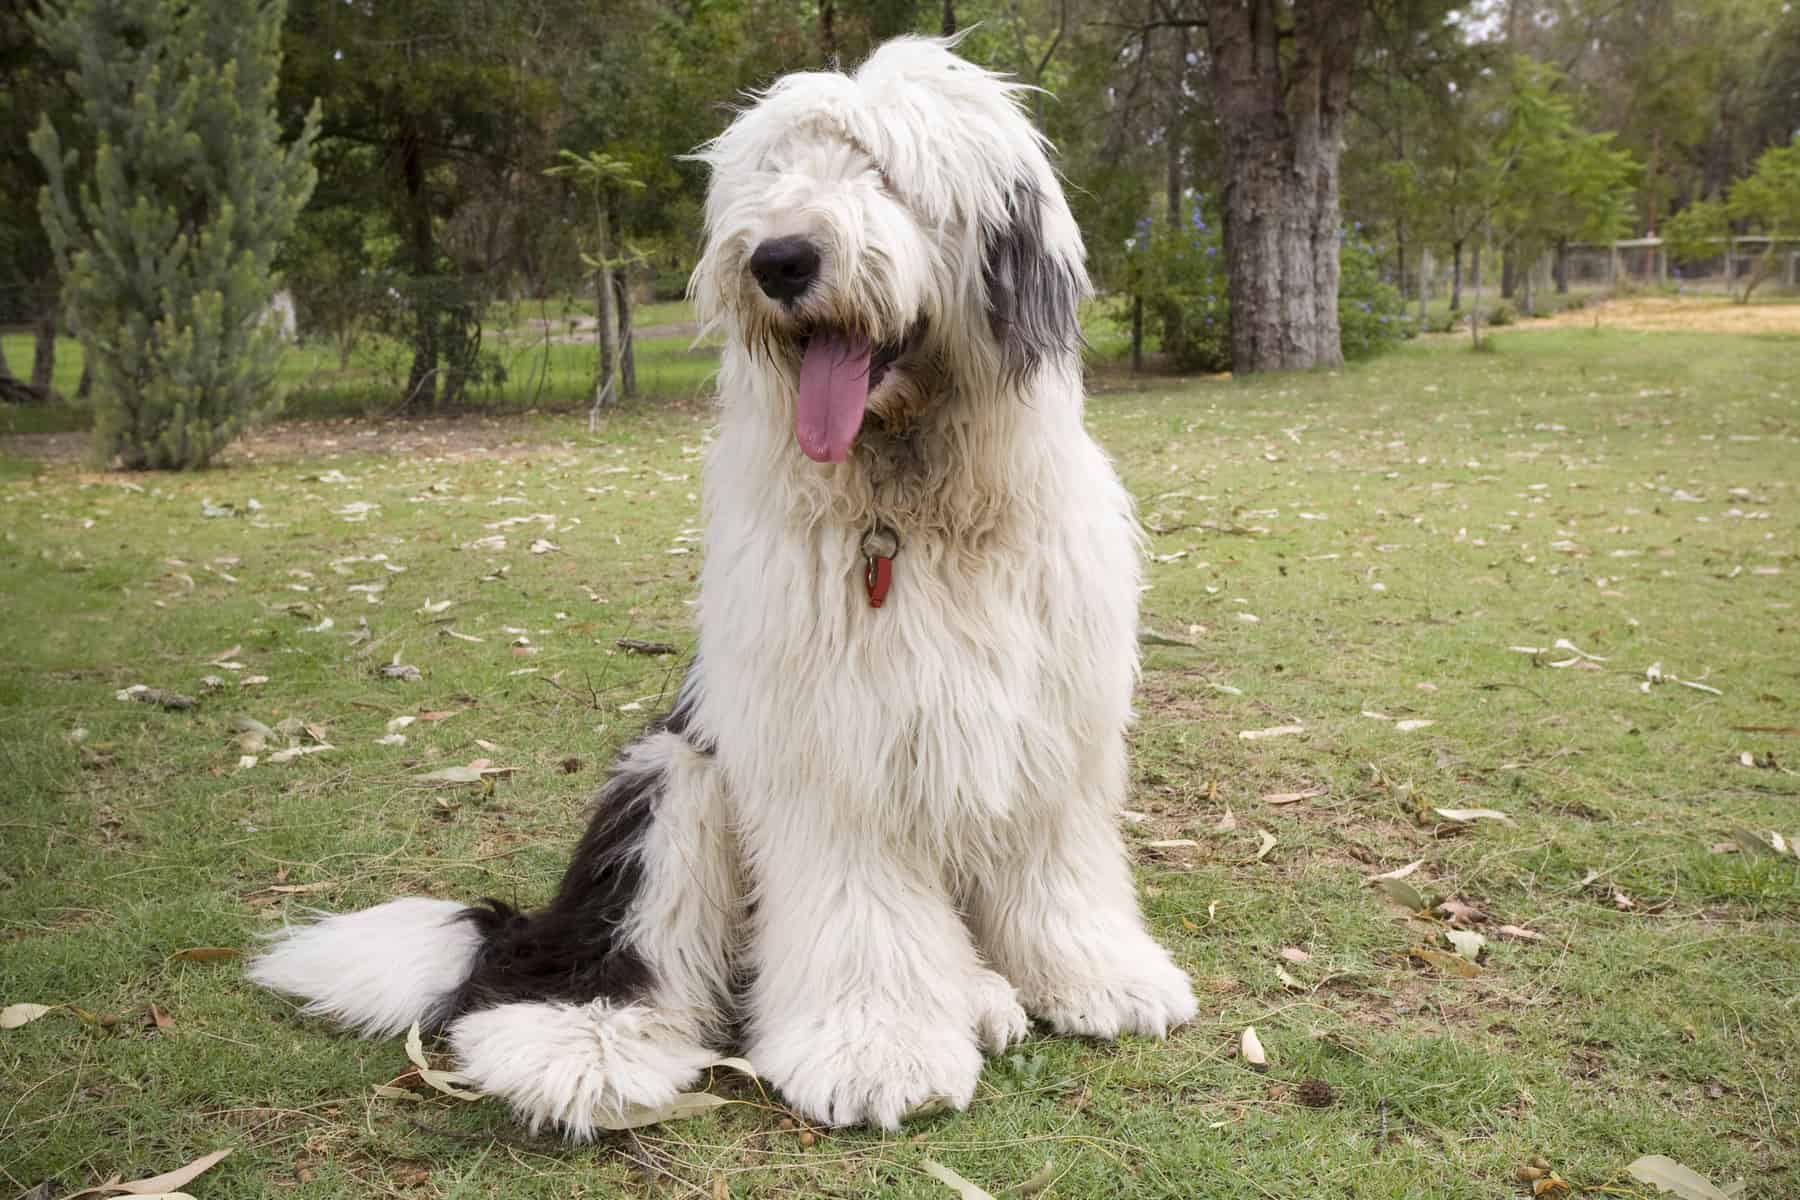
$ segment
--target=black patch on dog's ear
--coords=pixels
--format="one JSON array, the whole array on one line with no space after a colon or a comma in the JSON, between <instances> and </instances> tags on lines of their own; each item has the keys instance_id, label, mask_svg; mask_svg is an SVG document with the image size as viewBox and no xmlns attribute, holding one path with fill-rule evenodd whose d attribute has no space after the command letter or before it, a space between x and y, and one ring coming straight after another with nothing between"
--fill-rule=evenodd
<instances>
[{"instance_id":1,"label":"black patch on dog's ear","mask_svg":"<svg viewBox=\"0 0 1800 1200\"><path fill-rule=\"evenodd\" d=\"M1068 265L1047 250L1042 233L1042 195L1034 183L1019 181L1008 198L1007 224L985 231L984 270L990 328L1001 346L1003 366L1010 376L1021 377L1030 373L1045 357L1073 350L1080 342L1078 313L1079 285Z\"/></svg>"}]
</instances>

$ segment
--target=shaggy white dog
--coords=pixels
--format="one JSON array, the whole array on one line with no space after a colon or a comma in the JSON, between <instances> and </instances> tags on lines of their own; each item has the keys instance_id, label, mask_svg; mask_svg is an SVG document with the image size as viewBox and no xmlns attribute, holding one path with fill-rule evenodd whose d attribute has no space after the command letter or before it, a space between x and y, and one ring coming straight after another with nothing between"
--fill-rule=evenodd
<instances>
[{"instance_id":1,"label":"shaggy white dog","mask_svg":"<svg viewBox=\"0 0 1800 1200\"><path fill-rule=\"evenodd\" d=\"M700 155L712 168L705 251L691 286L705 320L725 331L720 432L707 466L698 654L670 715L624 752L556 898L539 913L411 898L294 930L252 966L252 977L366 1033L395 1033L416 1020L444 1027L464 1071L529 1122L585 1139L620 1114L669 1101L736 1037L760 1074L811 1120L892 1126L926 1102L970 1103L983 1057L1024 1036L1031 1016L1068 1035L1164 1034L1196 1012L1187 978L1145 931L1115 821L1128 784L1125 734L1135 673L1139 544L1128 495L1084 427L1077 307L1087 288L1081 240L1039 136L1016 103L1021 87L957 58L945 42L904 38L881 47L855 74L803 73L779 81Z\"/></svg>"}]
</instances>

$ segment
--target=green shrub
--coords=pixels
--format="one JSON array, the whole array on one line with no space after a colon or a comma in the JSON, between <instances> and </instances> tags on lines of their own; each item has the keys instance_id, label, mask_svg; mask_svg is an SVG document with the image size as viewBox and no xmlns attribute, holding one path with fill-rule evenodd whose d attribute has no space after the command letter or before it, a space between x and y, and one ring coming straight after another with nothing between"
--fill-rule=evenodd
<instances>
[{"instance_id":1,"label":"green shrub","mask_svg":"<svg viewBox=\"0 0 1800 1200\"><path fill-rule=\"evenodd\" d=\"M272 259L314 186L308 151L319 120L316 108L295 144L283 147L274 107L284 3L261 0L54 0L32 22L48 48L68 65L79 100L78 120L95 149L90 162L66 148L48 114L30 141L49 178L40 202L71 320L92 370L98 457L132 468L184 468L203 465L256 418L274 408L277 331L260 317L273 294Z\"/></svg>"}]
</instances>

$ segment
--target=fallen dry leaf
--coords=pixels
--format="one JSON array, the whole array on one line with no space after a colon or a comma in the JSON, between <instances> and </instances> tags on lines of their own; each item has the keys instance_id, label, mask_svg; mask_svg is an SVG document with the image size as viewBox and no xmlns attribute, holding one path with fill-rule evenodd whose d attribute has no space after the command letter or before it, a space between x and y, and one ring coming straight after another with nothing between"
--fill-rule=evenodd
<instances>
[{"instance_id":1,"label":"fallen dry leaf","mask_svg":"<svg viewBox=\"0 0 1800 1200\"><path fill-rule=\"evenodd\" d=\"M930 1177L955 1191L962 1200L995 1200L993 1195L954 1171L930 1158L922 1158L919 1167Z\"/></svg>"},{"instance_id":2,"label":"fallen dry leaf","mask_svg":"<svg viewBox=\"0 0 1800 1200\"><path fill-rule=\"evenodd\" d=\"M1467 823L1483 820L1493 820L1508 824L1514 824L1512 818L1499 810L1481 808L1473 809L1458 809L1434 808L1432 811L1447 820L1459 823Z\"/></svg>"},{"instance_id":3,"label":"fallen dry leaf","mask_svg":"<svg viewBox=\"0 0 1800 1200\"><path fill-rule=\"evenodd\" d=\"M1629 1174L1640 1181L1674 1193L1683 1200L1727 1200L1727 1194L1708 1180L1679 1162L1662 1155L1646 1155L1635 1160L1625 1168Z\"/></svg>"},{"instance_id":4,"label":"fallen dry leaf","mask_svg":"<svg viewBox=\"0 0 1800 1200\"><path fill-rule=\"evenodd\" d=\"M1313 798L1322 797L1328 794L1328 788L1319 787L1298 792L1281 792L1265 794L1259 798L1265 803L1276 806L1286 805Z\"/></svg>"},{"instance_id":5,"label":"fallen dry leaf","mask_svg":"<svg viewBox=\"0 0 1800 1200\"><path fill-rule=\"evenodd\" d=\"M239 957L241 953L237 948L217 946L183 948L170 956L171 960L178 961L205 962L230 960Z\"/></svg>"},{"instance_id":6,"label":"fallen dry leaf","mask_svg":"<svg viewBox=\"0 0 1800 1200\"><path fill-rule=\"evenodd\" d=\"M1495 935L1516 940L1533 941L1544 941L1544 935L1529 929L1515 925L1506 924L1498 926L1495 930Z\"/></svg>"},{"instance_id":7,"label":"fallen dry leaf","mask_svg":"<svg viewBox=\"0 0 1800 1200\"><path fill-rule=\"evenodd\" d=\"M1443 936L1455 949L1459 955L1471 962L1477 962L1481 952L1487 941L1480 933L1471 930L1457 929L1445 930Z\"/></svg>"},{"instance_id":8,"label":"fallen dry leaf","mask_svg":"<svg viewBox=\"0 0 1800 1200\"><path fill-rule=\"evenodd\" d=\"M1422 946L1414 946L1409 951L1410 955L1445 971L1467 978L1478 978L1481 974L1481 969L1474 963L1459 954L1436 950Z\"/></svg>"},{"instance_id":9,"label":"fallen dry leaf","mask_svg":"<svg viewBox=\"0 0 1800 1200\"><path fill-rule=\"evenodd\" d=\"M1304 733L1306 728L1300 724L1289 724L1264 729L1240 731L1238 735L1242 740L1257 740Z\"/></svg>"},{"instance_id":10,"label":"fallen dry leaf","mask_svg":"<svg viewBox=\"0 0 1800 1200\"><path fill-rule=\"evenodd\" d=\"M1311 961L1312 956L1307 952L1297 947L1285 947L1279 953L1281 958L1296 964L1304 964Z\"/></svg>"},{"instance_id":11,"label":"fallen dry leaf","mask_svg":"<svg viewBox=\"0 0 1800 1200\"><path fill-rule=\"evenodd\" d=\"M0 1030L8 1030L17 1028L36 1020L53 1011L57 1006L29 1003L15 1003L0 1011Z\"/></svg>"},{"instance_id":12,"label":"fallen dry leaf","mask_svg":"<svg viewBox=\"0 0 1800 1200\"><path fill-rule=\"evenodd\" d=\"M1455 898L1445 900L1438 905L1435 911L1443 915L1454 926L1465 926L1488 921L1488 914L1484 911Z\"/></svg>"},{"instance_id":13,"label":"fallen dry leaf","mask_svg":"<svg viewBox=\"0 0 1800 1200\"><path fill-rule=\"evenodd\" d=\"M1240 1036L1240 1055L1245 1062L1254 1069L1266 1070L1268 1065L1267 1054L1254 1027L1250 1026L1244 1029Z\"/></svg>"},{"instance_id":14,"label":"fallen dry leaf","mask_svg":"<svg viewBox=\"0 0 1800 1200\"><path fill-rule=\"evenodd\" d=\"M1260 841L1260 846L1254 860L1260 862L1264 860L1277 844L1277 838L1272 834L1263 830L1257 830Z\"/></svg>"},{"instance_id":15,"label":"fallen dry leaf","mask_svg":"<svg viewBox=\"0 0 1800 1200\"><path fill-rule=\"evenodd\" d=\"M1390 871L1368 877L1369 882L1374 883L1384 880L1395 880L1402 879L1412 874L1424 864L1425 860L1420 859Z\"/></svg>"},{"instance_id":16,"label":"fallen dry leaf","mask_svg":"<svg viewBox=\"0 0 1800 1200\"><path fill-rule=\"evenodd\" d=\"M1384 895L1398 903L1410 913L1424 913L1427 909L1427 903L1424 897L1410 884L1401 879L1388 877L1374 880L1375 885Z\"/></svg>"},{"instance_id":17,"label":"fallen dry leaf","mask_svg":"<svg viewBox=\"0 0 1800 1200\"><path fill-rule=\"evenodd\" d=\"M230 1147L206 1155L170 1172L131 1182L119 1182L117 1176L105 1184L70 1193L61 1200L78 1200L82 1197L118 1192L149 1197L168 1197L173 1194L181 1194L179 1190L233 1152Z\"/></svg>"}]
</instances>

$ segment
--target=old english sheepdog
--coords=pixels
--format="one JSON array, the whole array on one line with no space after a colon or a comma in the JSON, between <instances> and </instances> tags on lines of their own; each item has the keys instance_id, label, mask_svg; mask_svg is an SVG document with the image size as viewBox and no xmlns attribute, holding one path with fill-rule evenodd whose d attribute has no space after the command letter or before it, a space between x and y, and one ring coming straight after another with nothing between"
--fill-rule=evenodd
<instances>
[{"instance_id":1,"label":"old english sheepdog","mask_svg":"<svg viewBox=\"0 0 1800 1200\"><path fill-rule=\"evenodd\" d=\"M1077 307L1087 288L1082 242L1040 137L1017 103L1021 86L957 58L945 41L903 39L883 45L856 73L798 73L775 84L699 154L711 169L705 248L691 287L704 320L724 331L719 432L706 467L698 651L670 714L623 751L555 897L539 912L411 897L291 930L252 965L252 978L366 1034L394 1035L416 1021L444 1030L463 1071L527 1122L585 1140L622 1115L667 1102L734 1043L794 1108L814 1122L894 1127L915 1108L970 1104L984 1057L1025 1036L1032 1017L1064 1035L1163 1035L1197 1011L1187 977L1146 931L1116 821L1125 793L1141 548L1129 496L1084 426Z\"/></svg>"}]
</instances>

